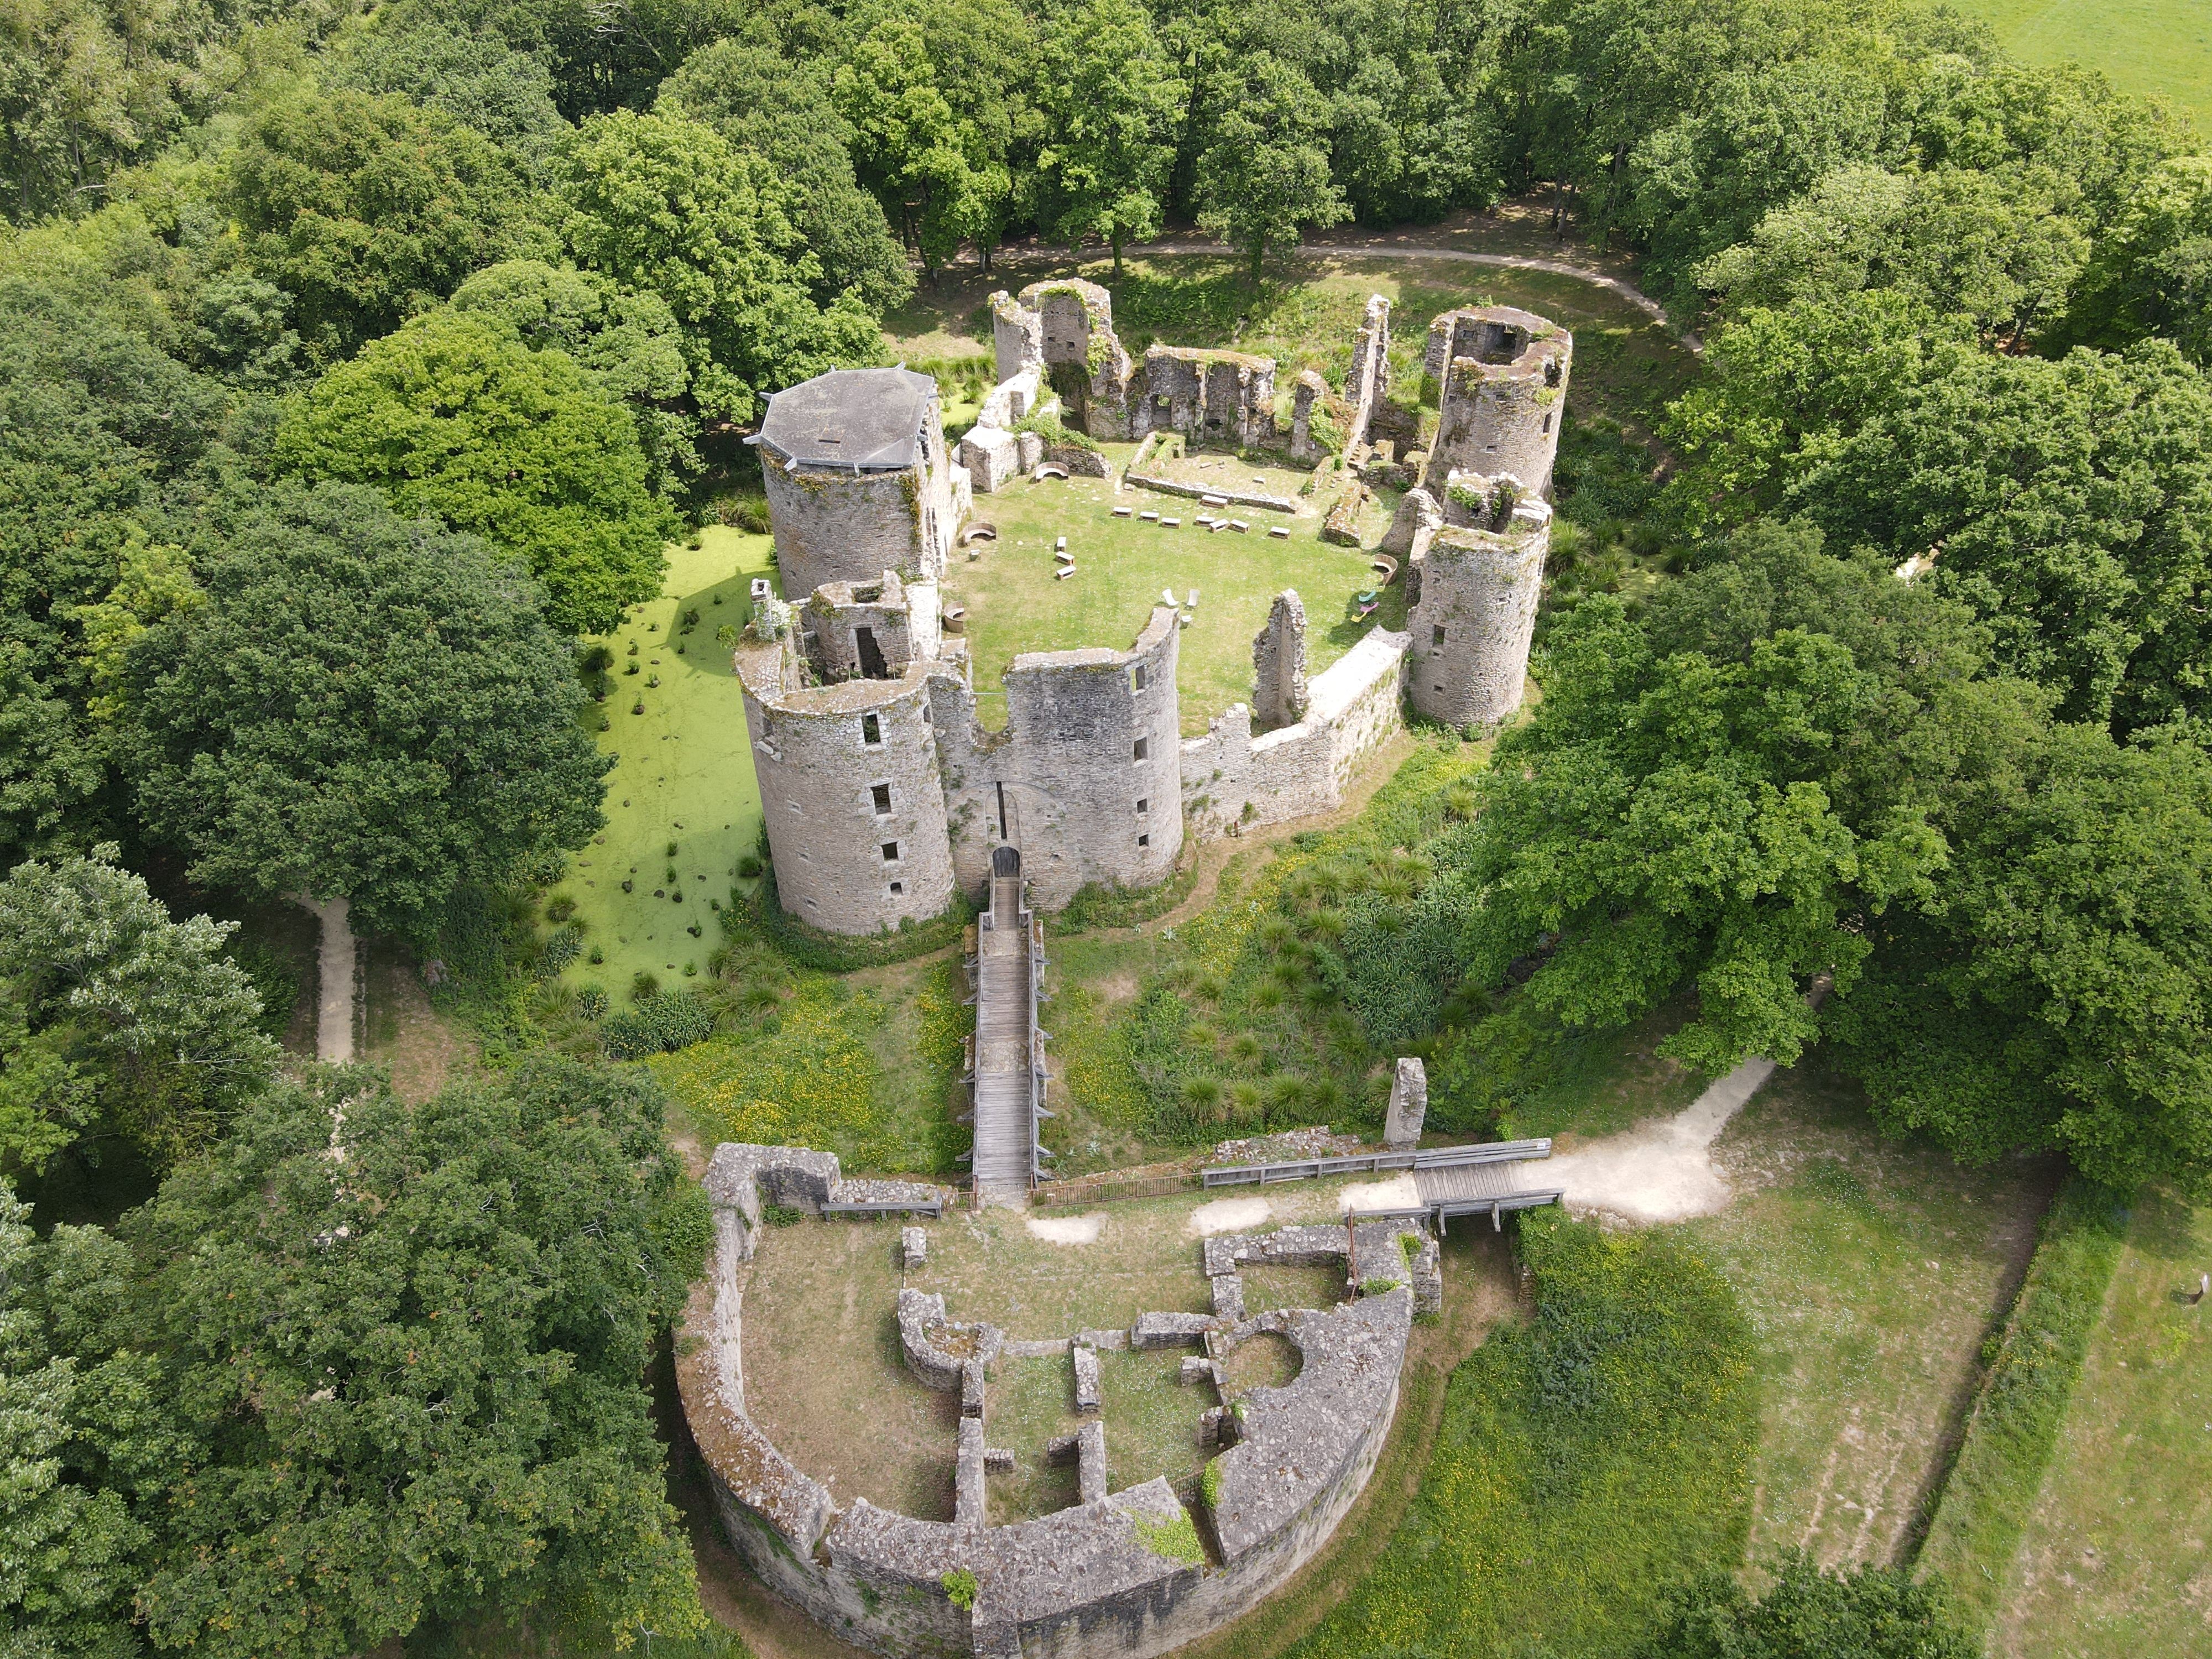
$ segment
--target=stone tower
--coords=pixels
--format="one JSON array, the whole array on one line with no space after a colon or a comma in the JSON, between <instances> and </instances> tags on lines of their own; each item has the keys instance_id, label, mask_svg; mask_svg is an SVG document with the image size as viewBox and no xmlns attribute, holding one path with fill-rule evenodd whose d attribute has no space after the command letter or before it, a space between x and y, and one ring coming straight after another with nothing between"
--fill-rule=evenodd
<instances>
[{"instance_id":1,"label":"stone tower","mask_svg":"<svg viewBox=\"0 0 2212 1659\"><path fill-rule=\"evenodd\" d=\"M939 394L934 379L902 368L828 371L772 397L755 443L759 452L783 596L797 603L826 583L873 580L887 568L927 580L941 575L957 525L952 461L944 437Z\"/></svg>"},{"instance_id":2,"label":"stone tower","mask_svg":"<svg viewBox=\"0 0 2212 1659\"><path fill-rule=\"evenodd\" d=\"M1572 356L1572 335L1541 317L1511 307L1486 307L1445 312L1431 325L1424 374L1438 387L1439 421L1425 481L1437 495L1453 471L1516 478L1526 494L1548 497Z\"/></svg>"},{"instance_id":3,"label":"stone tower","mask_svg":"<svg viewBox=\"0 0 2212 1659\"><path fill-rule=\"evenodd\" d=\"M1456 727L1494 727L1520 706L1550 534L1551 508L1540 496L1523 494L1516 478L1454 473L1445 490L1445 524L1431 536L1420 558L1419 599L1409 615L1408 687L1417 712Z\"/></svg>"}]
</instances>

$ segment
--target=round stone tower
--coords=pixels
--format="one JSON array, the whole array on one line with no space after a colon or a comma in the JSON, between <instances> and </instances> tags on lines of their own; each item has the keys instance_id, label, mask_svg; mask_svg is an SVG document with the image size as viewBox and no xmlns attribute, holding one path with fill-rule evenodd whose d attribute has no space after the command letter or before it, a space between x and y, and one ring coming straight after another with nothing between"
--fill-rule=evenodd
<instances>
[{"instance_id":1,"label":"round stone tower","mask_svg":"<svg viewBox=\"0 0 2212 1659\"><path fill-rule=\"evenodd\" d=\"M1446 524L1434 532L1420 560L1419 599L1409 615L1408 677L1412 701L1418 713L1456 727L1495 727L1520 706L1550 533L1551 509L1540 497L1522 494L1513 480L1458 474L1447 485Z\"/></svg>"},{"instance_id":2,"label":"round stone tower","mask_svg":"<svg viewBox=\"0 0 2212 1659\"><path fill-rule=\"evenodd\" d=\"M872 580L887 569L928 580L941 575L956 529L950 457L944 437L939 400L934 379L902 368L830 371L773 396L755 443L759 452L783 595L796 603L827 582Z\"/></svg>"},{"instance_id":3,"label":"round stone tower","mask_svg":"<svg viewBox=\"0 0 2212 1659\"><path fill-rule=\"evenodd\" d=\"M955 890L951 839L929 706L930 662L908 662L898 677L806 687L789 642L747 640L735 653L780 902L790 915L825 932L861 935L935 917L949 906Z\"/></svg>"},{"instance_id":4,"label":"round stone tower","mask_svg":"<svg viewBox=\"0 0 2212 1659\"><path fill-rule=\"evenodd\" d=\"M1439 421L1425 477L1434 494L1455 471L1517 479L1525 495L1548 497L1572 356L1572 335L1541 317L1511 307L1486 306L1444 313L1431 325L1424 375L1438 385Z\"/></svg>"}]
</instances>

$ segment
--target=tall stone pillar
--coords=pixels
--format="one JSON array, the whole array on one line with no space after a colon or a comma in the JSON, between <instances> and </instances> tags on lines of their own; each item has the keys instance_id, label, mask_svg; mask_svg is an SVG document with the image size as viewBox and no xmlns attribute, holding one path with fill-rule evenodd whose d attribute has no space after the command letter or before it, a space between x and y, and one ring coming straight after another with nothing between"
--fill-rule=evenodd
<instances>
[{"instance_id":1,"label":"tall stone pillar","mask_svg":"<svg viewBox=\"0 0 2212 1659\"><path fill-rule=\"evenodd\" d=\"M1411 1057L1398 1059L1386 1123L1384 1144L1390 1150L1409 1150L1417 1146L1424 1127L1428 1092L1423 1060Z\"/></svg>"}]
</instances>

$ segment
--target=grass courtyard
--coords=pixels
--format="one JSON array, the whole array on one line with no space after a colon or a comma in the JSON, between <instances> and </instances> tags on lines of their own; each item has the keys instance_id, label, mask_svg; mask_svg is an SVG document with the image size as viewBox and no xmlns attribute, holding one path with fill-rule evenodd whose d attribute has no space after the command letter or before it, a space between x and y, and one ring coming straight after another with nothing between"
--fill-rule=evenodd
<instances>
[{"instance_id":1,"label":"grass courtyard","mask_svg":"<svg viewBox=\"0 0 2212 1659\"><path fill-rule=\"evenodd\" d=\"M1295 587L1307 608L1309 674L1325 669L1376 624L1403 626L1403 587L1394 583L1374 616L1359 616L1353 598L1376 583L1368 554L1321 541L1322 510L1334 495L1304 499L1296 515L1242 507L1209 510L1193 500L1116 487L1114 479L1021 480L977 499L974 521L994 523L1000 538L955 553L944 585L946 603L963 605L980 717L988 727L1006 723L1002 677L1012 659L1024 652L1129 647L1167 588L1183 600L1194 588L1200 598L1182 636L1177 678L1184 734L1197 735L1228 705L1251 698L1251 645L1279 592ZM1208 456L1237 487L1293 499L1310 475L1267 459ZM1250 524L1249 532L1198 529L1194 517L1218 511ZM1064 580L1055 577L1054 544L1064 536L1079 574ZM1118 477L1135 446L1104 446ZM1146 511L1182 521L1173 528L1137 517ZM1275 525L1290 530L1287 540L1267 533Z\"/></svg>"},{"instance_id":2,"label":"grass courtyard","mask_svg":"<svg viewBox=\"0 0 2212 1659\"><path fill-rule=\"evenodd\" d=\"M908 1274L899 1267L897 1222L810 1221L763 1230L745 1287L744 1368L749 1409L780 1449L848 1502L857 1496L925 1518L951 1517L957 1401L925 1388L902 1364L894 1311L902 1284L944 1295L951 1318L995 1323L1013 1340L1060 1340L1084 1328L1125 1328L1143 1311L1206 1311L1210 1303L1193 1215L1206 1198L1191 1194L1114 1205L1092 1213L1098 1231L1090 1242L1060 1242L1042 1236L1011 1211L956 1212L928 1227L928 1261ZM1203 1466L1196 1420L1215 1395L1177 1380L1183 1350L1102 1353L1102 1390L1113 1490L1161 1475L1186 1487ZM994 1519L1048 1513L1075 1501L1073 1471L1043 1463L1046 1442L1074 1428L1070 1361L1064 1356L1002 1358L994 1370L986 1412L993 1443L1017 1452L1016 1471L991 1478ZM1238 1231L1335 1217L1344 1182L1270 1188L1266 1217ZM1250 1305L1328 1305L1342 1297L1342 1285L1325 1269L1255 1282ZM1258 1351L1233 1381L1240 1388L1288 1380L1280 1355Z\"/></svg>"}]
</instances>

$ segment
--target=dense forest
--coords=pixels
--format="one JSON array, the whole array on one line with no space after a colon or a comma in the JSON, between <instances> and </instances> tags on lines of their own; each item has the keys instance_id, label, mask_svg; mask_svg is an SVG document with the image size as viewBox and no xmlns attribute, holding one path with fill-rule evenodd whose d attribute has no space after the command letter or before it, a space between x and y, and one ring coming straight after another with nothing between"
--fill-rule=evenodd
<instances>
[{"instance_id":1,"label":"dense forest","mask_svg":"<svg viewBox=\"0 0 2212 1659\"><path fill-rule=\"evenodd\" d=\"M2024 68L1952 12L1903 0L860 0L845 6L702 0L395 0L390 4L0 0L0 1653L349 1656L393 1639L496 1626L627 1644L703 1625L641 1376L705 1249L704 1220L645 1078L541 1052L412 1106L366 1069L288 1073L228 929L157 895L331 898L426 952L500 892L530 890L599 829L604 760L583 716L586 642L660 589L663 545L741 489L764 396L827 368L882 361L881 316L949 267L1033 236L1121 258L1172 224L1218 236L1259 280L1306 231L1539 202L1561 233L1636 258L1644 287L1706 337L1698 380L1670 409L1638 515L1686 573L1645 604L1596 594L1547 620L1539 709L1401 838L1382 880L1322 871L1284 903L1356 1040L1429 1055L1441 1121L1474 1129L1507 1112L1566 1035L1632 1019L1688 986L1697 1008L1668 1050L1705 1073L1826 1042L1888 1127L1973 1160L2053 1151L2114 1185L2212 1177L2212 160L2180 121L2081 70ZM38 1225L15 1185L127 1152L165 1178L114 1225ZM1144 1039L1172 1054L1188 986L1146 992ZM1156 1075L1164 1123L1200 1084L1166 1059Z\"/></svg>"}]
</instances>

